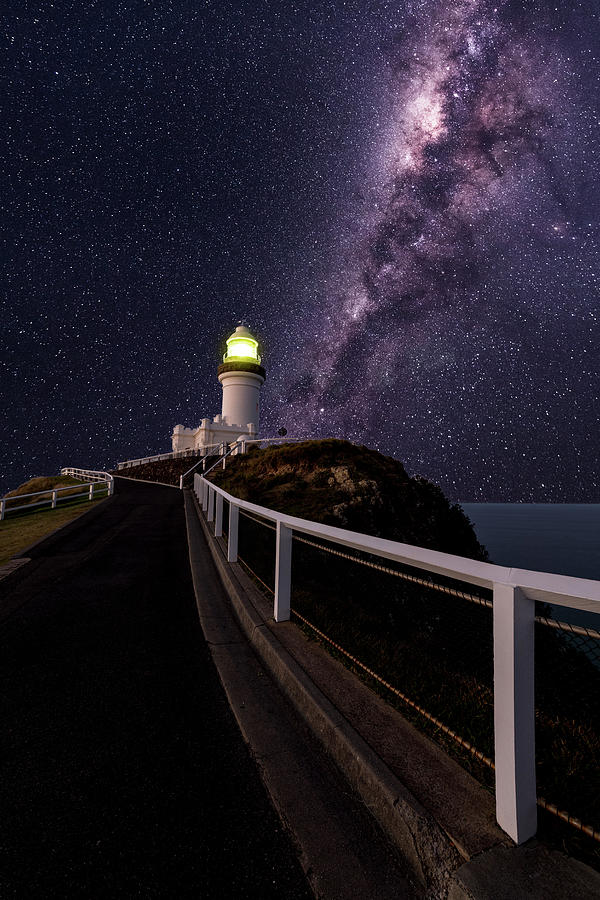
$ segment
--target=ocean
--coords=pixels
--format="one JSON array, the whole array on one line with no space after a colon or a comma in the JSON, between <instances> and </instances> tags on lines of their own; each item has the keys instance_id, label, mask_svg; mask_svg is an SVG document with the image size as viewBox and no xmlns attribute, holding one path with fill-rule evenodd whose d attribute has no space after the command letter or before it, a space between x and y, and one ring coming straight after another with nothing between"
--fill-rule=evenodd
<instances>
[{"instance_id":1,"label":"ocean","mask_svg":"<svg viewBox=\"0 0 600 900\"><path fill-rule=\"evenodd\" d=\"M544 504L462 503L462 507L474 526L479 540L487 547L491 562L501 565L600 580L600 504Z\"/></svg>"}]
</instances>

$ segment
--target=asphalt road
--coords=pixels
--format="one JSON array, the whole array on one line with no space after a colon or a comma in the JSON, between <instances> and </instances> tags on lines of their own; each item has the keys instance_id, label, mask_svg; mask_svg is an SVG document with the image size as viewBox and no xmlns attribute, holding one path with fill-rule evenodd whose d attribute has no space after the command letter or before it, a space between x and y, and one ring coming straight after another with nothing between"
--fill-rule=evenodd
<instances>
[{"instance_id":1,"label":"asphalt road","mask_svg":"<svg viewBox=\"0 0 600 900\"><path fill-rule=\"evenodd\" d=\"M304 898L310 895L290 841L271 806L229 708L201 632L190 576L182 494L175 489L118 480L115 497L50 544L31 552L32 561L0 587L1 728L0 733L0 895L4 898L73 897L208 898L249 897ZM2 621L2 608L13 610Z\"/></svg>"}]
</instances>

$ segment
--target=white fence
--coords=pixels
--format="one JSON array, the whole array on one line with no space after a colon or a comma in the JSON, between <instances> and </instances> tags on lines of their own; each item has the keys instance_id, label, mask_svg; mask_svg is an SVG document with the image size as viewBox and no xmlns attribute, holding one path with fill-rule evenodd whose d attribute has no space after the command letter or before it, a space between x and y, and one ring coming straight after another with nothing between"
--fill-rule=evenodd
<instances>
[{"instance_id":1,"label":"white fence","mask_svg":"<svg viewBox=\"0 0 600 900\"><path fill-rule=\"evenodd\" d=\"M157 461L182 458L207 457L223 454L223 447L229 447L231 452L245 452L250 445L264 445L276 443L290 443L305 442L307 438L291 439L284 437L276 437L274 438L238 439L230 443L224 442L199 448L192 448L124 461L117 463L117 470L128 468ZM226 456L230 453L226 451Z\"/></svg>"},{"instance_id":2,"label":"white fence","mask_svg":"<svg viewBox=\"0 0 600 900\"><path fill-rule=\"evenodd\" d=\"M61 475L67 475L77 479L84 480L88 482L106 482L109 486L109 494L112 494L114 489L114 478L109 472L96 470L92 470L70 467L61 468Z\"/></svg>"},{"instance_id":3,"label":"white fence","mask_svg":"<svg viewBox=\"0 0 600 900\"><path fill-rule=\"evenodd\" d=\"M49 505L52 509L57 507L58 503L64 500L70 500L85 496L91 501L99 494L106 492L108 496L112 495L114 488L114 481L110 473L69 467L61 470L61 475L69 475L83 481L81 486L84 490L75 492L76 486L72 485L47 489L43 491L17 495L0 499L0 521L5 520L6 514L22 510L31 510L37 507ZM39 496L39 500L15 506L11 503Z\"/></svg>"},{"instance_id":4,"label":"white fence","mask_svg":"<svg viewBox=\"0 0 600 900\"><path fill-rule=\"evenodd\" d=\"M140 458L119 462L117 465L117 470L124 469L148 463L153 462L171 459L184 458L200 456L206 451L210 451L211 448L205 448L202 450L194 448L190 448L182 451L171 452Z\"/></svg>"},{"instance_id":5,"label":"white fence","mask_svg":"<svg viewBox=\"0 0 600 900\"><path fill-rule=\"evenodd\" d=\"M600 614L600 582L546 573L508 568L358 533L297 518L235 498L196 473L194 477L194 491L209 522L214 522L214 536L221 537L223 526L223 500L229 502L229 517L227 558L230 563L237 562L239 515L240 509L276 524L276 545L274 618L277 623L290 618L292 536L297 532L439 575L493 590L494 706L494 729L496 796L496 814L499 825L517 844L522 843L534 835L537 829L535 757L534 658L534 626L536 601Z\"/></svg>"}]
</instances>

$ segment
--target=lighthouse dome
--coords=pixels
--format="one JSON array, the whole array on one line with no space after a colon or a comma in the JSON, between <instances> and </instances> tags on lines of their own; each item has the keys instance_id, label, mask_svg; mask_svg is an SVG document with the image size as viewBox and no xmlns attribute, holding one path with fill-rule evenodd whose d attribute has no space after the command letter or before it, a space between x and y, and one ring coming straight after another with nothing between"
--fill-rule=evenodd
<instances>
[{"instance_id":1,"label":"lighthouse dome","mask_svg":"<svg viewBox=\"0 0 600 900\"><path fill-rule=\"evenodd\" d=\"M237 326L236 330L226 340L227 348L223 358L224 363L235 361L243 361L252 362L258 365L261 363L261 358L258 352L258 342L246 326L241 324Z\"/></svg>"}]
</instances>

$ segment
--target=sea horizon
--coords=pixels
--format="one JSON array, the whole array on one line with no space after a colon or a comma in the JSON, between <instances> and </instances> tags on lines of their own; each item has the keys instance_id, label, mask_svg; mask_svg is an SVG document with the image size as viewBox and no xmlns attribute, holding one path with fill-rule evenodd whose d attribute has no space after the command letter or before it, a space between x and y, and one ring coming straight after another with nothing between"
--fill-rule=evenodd
<instances>
[{"instance_id":1,"label":"sea horizon","mask_svg":"<svg viewBox=\"0 0 600 900\"><path fill-rule=\"evenodd\" d=\"M473 524L479 541L486 547L491 561L503 566L567 575L600 581L600 503L492 502L460 502L461 506Z\"/></svg>"}]
</instances>

